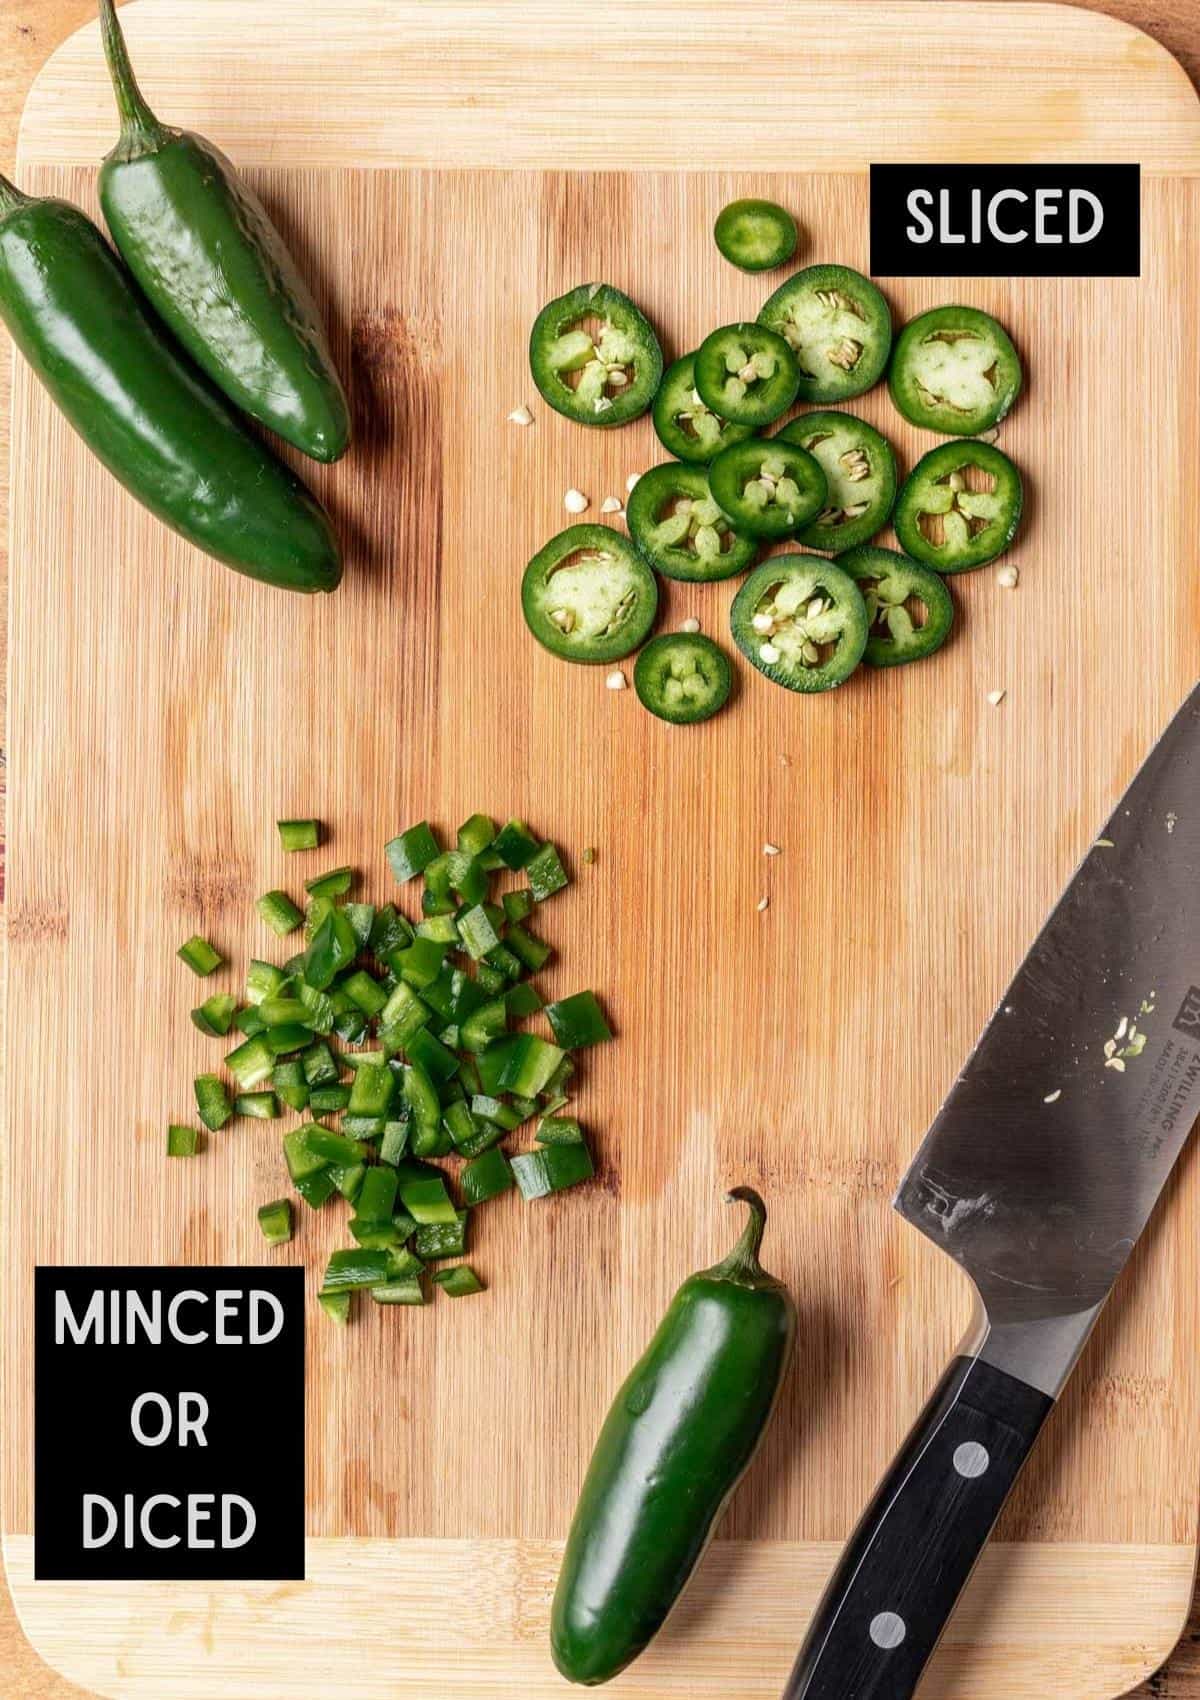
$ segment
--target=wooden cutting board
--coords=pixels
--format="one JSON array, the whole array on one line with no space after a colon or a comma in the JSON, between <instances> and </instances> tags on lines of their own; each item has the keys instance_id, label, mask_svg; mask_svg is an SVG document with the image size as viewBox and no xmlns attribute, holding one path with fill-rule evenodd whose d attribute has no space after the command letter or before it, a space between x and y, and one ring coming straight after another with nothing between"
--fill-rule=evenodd
<instances>
[{"instance_id":1,"label":"wooden cutting board","mask_svg":"<svg viewBox=\"0 0 1200 1700\"><path fill-rule=\"evenodd\" d=\"M205 130L250 170L313 275L353 389L359 439L348 461L318 478L350 541L347 580L336 598L290 601L214 567L157 526L90 461L20 365L14 381L4 1279L3 1527L5 1560L24 1627L44 1657L90 1689L127 1700L494 1700L564 1693L546 1655L546 1620L559 1543L600 1414L680 1277L728 1243L722 1187L748 1179L771 1199L770 1263L793 1282L803 1313L799 1358L769 1442L684 1605L619 1694L775 1697L835 1552L966 1323L970 1298L958 1273L888 1209L896 1178L1077 855L1198 670L1200 108L1175 61L1128 26L1056 7L638 0L327 5L318 16L277 0L147 0L125 16L145 89L167 118ZM382 841L425 813L447 827L473 808L524 814L574 854L576 883L547 913L551 990L604 989L621 1034L589 1067L580 1100L602 1163L599 1185L547 1205L490 1205L471 1253L490 1290L472 1303L309 1330L309 1582L226 1588L32 1582L30 1272L35 1263L264 1262L252 1208L280 1188L278 1129L234 1127L191 1164L165 1164L164 1122L185 1114L204 1046L186 1020L196 987L172 951L197 926L243 960L271 945L251 921L254 895L299 876L275 846L275 816L315 811L334 828L328 856L362 867L369 897L389 892ZM801 701L743 670L734 706L705 728L670 729L528 640L516 600L523 562L557 528L571 483L599 502L661 456L648 425L584 434L539 404L524 362L528 322L549 295L600 276L634 293L679 353L715 324L755 313L768 288L721 263L708 231L732 195L768 191L796 209L805 228L801 259L867 264L867 163L877 159L1140 160L1145 175L1141 280L885 284L898 319L956 296L1000 314L1021 343L1032 381L1000 437L1032 490L1013 593L987 569L955 583L962 629L937 661ZM1155 1668L1183 1626L1194 1569L1200 1472L1200 1164L1186 1157L936 1657L922 1700L1107 1700ZM95 166L114 130L95 28L56 53L33 89L20 138L22 184L94 204ZM693 614L723 637L731 586L670 587L663 625ZM305 1217L295 1250L313 1279L345 1232L335 1211ZM907 465L934 440L903 425L880 390L854 406L890 433Z\"/></svg>"}]
</instances>

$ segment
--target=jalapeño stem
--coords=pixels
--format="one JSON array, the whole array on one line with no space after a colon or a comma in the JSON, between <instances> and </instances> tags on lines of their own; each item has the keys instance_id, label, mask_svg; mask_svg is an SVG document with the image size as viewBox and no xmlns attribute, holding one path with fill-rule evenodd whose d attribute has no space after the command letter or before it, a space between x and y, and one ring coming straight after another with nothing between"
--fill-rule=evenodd
<instances>
[{"instance_id":1,"label":"jalape\u00f1o stem","mask_svg":"<svg viewBox=\"0 0 1200 1700\"><path fill-rule=\"evenodd\" d=\"M758 1255L761 1245L767 1218L766 1206L760 1195L752 1188L741 1186L732 1189L726 1196L726 1202L743 1202L749 1208L749 1218L739 1240L727 1257L706 1272L711 1279L726 1280L748 1287L777 1287L780 1283L762 1268Z\"/></svg>"},{"instance_id":2,"label":"jalape\u00f1o stem","mask_svg":"<svg viewBox=\"0 0 1200 1700\"><path fill-rule=\"evenodd\" d=\"M113 0L100 0L99 12L103 46L115 95L121 126L120 137L112 153L123 161L158 151L170 137L171 131L159 122L140 91L128 54L126 43Z\"/></svg>"},{"instance_id":3,"label":"jalape\u00f1o stem","mask_svg":"<svg viewBox=\"0 0 1200 1700\"><path fill-rule=\"evenodd\" d=\"M29 204L31 197L27 196L5 177L0 174L0 215L4 215L24 205Z\"/></svg>"}]
</instances>

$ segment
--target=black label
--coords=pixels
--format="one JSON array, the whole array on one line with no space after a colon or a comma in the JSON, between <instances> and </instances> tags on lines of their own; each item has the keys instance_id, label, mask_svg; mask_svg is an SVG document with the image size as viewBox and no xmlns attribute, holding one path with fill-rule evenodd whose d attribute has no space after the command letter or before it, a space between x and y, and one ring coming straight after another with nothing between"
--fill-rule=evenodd
<instances>
[{"instance_id":1,"label":"black label","mask_svg":"<svg viewBox=\"0 0 1200 1700\"><path fill-rule=\"evenodd\" d=\"M871 273L880 276L1140 276L1140 166L1136 165L870 165Z\"/></svg>"},{"instance_id":2,"label":"black label","mask_svg":"<svg viewBox=\"0 0 1200 1700\"><path fill-rule=\"evenodd\" d=\"M295 1580L304 1578L304 1279L299 1268L77 1268L35 1270L35 1580Z\"/></svg>"},{"instance_id":3,"label":"black label","mask_svg":"<svg viewBox=\"0 0 1200 1700\"><path fill-rule=\"evenodd\" d=\"M1195 1041L1200 1042L1200 988L1192 986L1189 990L1172 1024L1173 1028Z\"/></svg>"}]
</instances>

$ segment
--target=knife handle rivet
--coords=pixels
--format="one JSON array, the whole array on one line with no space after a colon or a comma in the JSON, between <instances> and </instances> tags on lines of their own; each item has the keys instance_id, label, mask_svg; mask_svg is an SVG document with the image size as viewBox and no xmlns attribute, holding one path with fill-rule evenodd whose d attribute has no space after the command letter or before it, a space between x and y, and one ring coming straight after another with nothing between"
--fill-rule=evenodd
<instances>
[{"instance_id":1,"label":"knife handle rivet","mask_svg":"<svg viewBox=\"0 0 1200 1700\"><path fill-rule=\"evenodd\" d=\"M984 1474L989 1467L990 1459L987 1449L977 1441L967 1441L960 1444L955 1450L953 1456L953 1465L956 1472L965 1479L974 1479Z\"/></svg>"},{"instance_id":2,"label":"knife handle rivet","mask_svg":"<svg viewBox=\"0 0 1200 1700\"><path fill-rule=\"evenodd\" d=\"M884 1650L892 1650L902 1643L906 1635L906 1625L903 1619L893 1612L885 1611L874 1616L869 1626L869 1635L872 1642L878 1647Z\"/></svg>"}]
</instances>

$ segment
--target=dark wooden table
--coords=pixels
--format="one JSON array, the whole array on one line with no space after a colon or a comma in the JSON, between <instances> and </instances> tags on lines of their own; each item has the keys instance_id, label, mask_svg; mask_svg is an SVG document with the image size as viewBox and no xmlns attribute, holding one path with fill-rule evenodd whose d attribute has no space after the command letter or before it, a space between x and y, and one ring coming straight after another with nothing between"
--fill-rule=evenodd
<instances>
[{"instance_id":1,"label":"dark wooden table","mask_svg":"<svg viewBox=\"0 0 1200 1700\"><path fill-rule=\"evenodd\" d=\"M95 13L94 0L5 0L0 11L0 170L11 170L21 109L33 77L56 46ZM25 1642L0 1578L0 1700L88 1700L83 1691L49 1670ZM1200 0L1094 0L1092 9L1125 19L1160 40L1182 63L1200 88ZM1198 1591L1186 1632L1168 1664L1137 1691L1135 1700L1200 1700L1200 1595ZM8 411L9 361L6 345L0 348L0 584L7 586ZM0 897L3 891L3 838L0 830ZM0 626L6 619L7 595L0 596ZM3 754L0 750L0 809L3 802ZM4 688L3 666L0 662L0 692Z\"/></svg>"}]
</instances>

